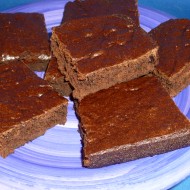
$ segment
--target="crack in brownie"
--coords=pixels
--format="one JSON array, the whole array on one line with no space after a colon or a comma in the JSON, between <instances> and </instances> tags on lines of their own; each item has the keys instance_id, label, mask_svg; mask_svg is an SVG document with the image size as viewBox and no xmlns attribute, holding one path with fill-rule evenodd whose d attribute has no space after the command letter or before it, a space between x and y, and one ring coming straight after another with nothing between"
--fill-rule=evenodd
<instances>
[{"instance_id":1,"label":"crack in brownie","mask_svg":"<svg viewBox=\"0 0 190 190\"><path fill-rule=\"evenodd\" d=\"M155 73L160 79L163 85L172 97L178 94L182 90L190 84L190 55L189 57L190 51L190 20L186 19L173 19L161 24L157 27L149 32L150 36L158 43L159 47L159 52L158 50L159 58L159 63L156 67Z\"/></svg>"},{"instance_id":2,"label":"crack in brownie","mask_svg":"<svg viewBox=\"0 0 190 190\"><path fill-rule=\"evenodd\" d=\"M116 15L109 16L78 19L63 23L62 26L54 27L51 39L53 53L58 60L59 68L69 81L74 88L73 97L80 100L85 96L89 94L109 87L122 82L130 80L149 73L154 70L154 67L157 63L157 45L147 33L138 26L128 17Z\"/></svg>"},{"instance_id":3,"label":"crack in brownie","mask_svg":"<svg viewBox=\"0 0 190 190\"><path fill-rule=\"evenodd\" d=\"M53 56L52 57L48 65L48 67L45 74L45 78L44 79L48 81L55 90L60 94L64 96L70 96L72 92L72 88L68 81L66 81L65 76L62 74L61 73L58 67L57 59Z\"/></svg>"},{"instance_id":4,"label":"crack in brownie","mask_svg":"<svg viewBox=\"0 0 190 190\"><path fill-rule=\"evenodd\" d=\"M76 104L76 109L80 122L80 131L83 141L83 163L85 167L93 168L120 163L144 157L151 156L184 147L190 145L190 124L187 118L182 114L156 77L141 77L131 81L119 84L104 90L89 95Z\"/></svg>"},{"instance_id":5,"label":"crack in brownie","mask_svg":"<svg viewBox=\"0 0 190 190\"><path fill-rule=\"evenodd\" d=\"M67 106L68 101L64 98L58 95L58 93L54 91L48 82L38 77L24 64L20 61L13 61L6 64L0 65L0 108L0 154L3 158L7 156L20 146L24 145L25 143L38 137L44 134L47 129L57 124L63 124L66 122Z\"/></svg>"},{"instance_id":6,"label":"crack in brownie","mask_svg":"<svg viewBox=\"0 0 190 190\"><path fill-rule=\"evenodd\" d=\"M76 0L73 2L68 2L65 7L64 12L63 18L62 22L69 21L74 19L78 19L88 17L93 17L109 15L116 14L122 14L128 16L133 19L134 22L138 25L139 25L139 16L138 9L137 0Z\"/></svg>"},{"instance_id":7,"label":"crack in brownie","mask_svg":"<svg viewBox=\"0 0 190 190\"><path fill-rule=\"evenodd\" d=\"M40 71L45 70L50 59L51 58L50 53L50 47L48 39L48 36L45 24L44 16L39 13L0 13L0 31L1 35L0 56L0 64L14 60L24 60L27 65L33 70Z\"/></svg>"}]
</instances>

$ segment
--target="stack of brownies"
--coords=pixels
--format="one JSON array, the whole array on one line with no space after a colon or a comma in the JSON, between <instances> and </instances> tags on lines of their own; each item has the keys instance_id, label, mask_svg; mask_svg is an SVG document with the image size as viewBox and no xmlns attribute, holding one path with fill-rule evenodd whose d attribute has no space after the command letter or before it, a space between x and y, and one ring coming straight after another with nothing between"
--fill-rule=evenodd
<instances>
[{"instance_id":1,"label":"stack of brownies","mask_svg":"<svg viewBox=\"0 0 190 190\"><path fill-rule=\"evenodd\" d=\"M33 19L29 25L31 32L30 38L26 38L24 44L19 40L19 48L13 49L12 43L18 43L10 38L9 44L4 45L4 51L0 52L2 56L1 62L8 62L0 66L1 74L5 79L0 80L1 90L4 94L0 101L1 106L0 117L5 118L2 126L1 155L5 156L23 143L40 135L53 124L65 122L66 108L67 101L61 95L72 96L79 121L79 130L82 138L83 148L83 165L90 168L100 167L112 164L120 163L135 159L162 153L190 145L190 124L188 120L178 109L171 98L177 94L190 83L189 63L190 43L190 21L186 19L169 20L147 34L139 25L139 17L137 4L136 0L76 0L66 4L61 25L53 28L51 39L52 56L46 52L48 46L42 32L36 32ZM5 27L9 32L13 17L15 22L25 18L29 18L29 14L19 14L9 15L1 14L0 19L6 19ZM34 70L47 67L45 81L36 77L25 64ZM23 36L22 28L13 34ZM21 135L24 140L13 145L14 141L19 141ZM14 103L9 104L12 97L16 97ZM34 126L36 119L40 122L39 126ZM51 58L48 67L45 62ZM59 93L54 92L49 84ZM12 95L7 99L11 89ZM13 58L20 60L12 62ZM6 51L12 48L11 53ZM38 41L39 46L35 47ZM26 50L26 46L31 48ZM19 108L23 104L23 109ZM43 24L37 27L41 28ZM12 76L16 77L10 80ZM9 120L14 115L13 119Z\"/></svg>"}]
</instances>

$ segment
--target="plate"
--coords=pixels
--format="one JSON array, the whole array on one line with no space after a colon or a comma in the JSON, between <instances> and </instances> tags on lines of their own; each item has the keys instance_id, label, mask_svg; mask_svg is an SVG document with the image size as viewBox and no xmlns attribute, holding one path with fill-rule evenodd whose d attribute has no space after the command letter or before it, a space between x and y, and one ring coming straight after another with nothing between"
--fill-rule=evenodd
<instances>
[{"instance_id":1,"label":"plate","mask_svg":"<svg viewBox=\"0 0 190 190\"><path fill-rule=\"evenodd\" d=\"M15 150L15 153L10 155L6 159L0 158L0 189L7 190L67 190L97 190L111 190L134 189L132 190L147 189L151 190L158 189L168 189L185 178L190 174L190 147L185 148L163 154L145 158L121 164L114 165L97 169L91 169L83 168L81 164L81 141L79 133L77 132L78 124L73 108L73 103L69 100L67 122L64 126L58 125L49 130L42 136L34 140ZM48 31L50 34L52 26L57 26L61 21L63 13L64 7L67 1L55 0L53 1L48 0L13 8L5 12L40 12L44 14ZM141 7L139 7L141 27L148 31L172 17L167 14ZM186 116L190 118L190 87L186 87L179 95L174 98L175 103ZM38 72L37 75L43 77L44 73Z\"/></svg>"}]
</instances>

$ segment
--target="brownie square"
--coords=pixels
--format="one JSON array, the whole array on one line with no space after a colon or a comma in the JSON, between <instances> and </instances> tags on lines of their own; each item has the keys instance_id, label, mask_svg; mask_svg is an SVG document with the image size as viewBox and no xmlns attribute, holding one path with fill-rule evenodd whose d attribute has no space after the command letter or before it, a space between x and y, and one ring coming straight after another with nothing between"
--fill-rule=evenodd
<instances>
[{"instance_id":1,"label":"brownie square","mask_svg":"<svg viewBox=\"0 0 190 190\"><path fill-rule=\"evenodd\" d=\"M69 21L74 19L78 19L88 17L92 17L108 15L117 14L122 14L128 16L133 19L134 22L138 25L139 25L139 16L138 9L137 0L76 0L73 2L68 2L65 7L64 12L63 18L62 22Z\"/></svg>"},{"instance_id":2,"label":"brownie square","mask_svg":"<svg viewBox=\"0 0 190 190\"><path fill-rule=\"evenodd\" d=\"M27 142L36 138L44 134L47 129L57 124L64 124L66 120L67 106L67 100L61 96L58 95L51 87L48 82L38 77L24 64L20 61L14 61L7 64L2 64L0 67L0 95L0 139L0 156L5 157L14 151L18 147L23 145Z\"/></svg>"},{"instance_id":3,"label":"brownie square","mask_svg":"<svg viewBox=\"0 0 190 190\"><path fill-rule=\"evenodd\" d=\"M52 57L48 65L48 67L46 71L44 79L48 81L55 90L60 94L64 96L70 96L72 92L72 88L69 82L67 81L66 81L65 77L60 71L58 67L57 59L53 56Z\"/></svg>"},{"instance_id":4,"label":"brownie square","mask_svg":"<svg viewBox=\"0 0 190 190\"><path fill-rule=\"evenodd\" d=\"M74 98L81 100L84 96L109 87L119 83L133 79L146 74L154 70L154 67L157 63L157 45L148 34L133 22L129 17L112 15L111 16L107 16L88 18L79 19L64 23L60 26L53 28L52 38L51 36L53 54L56 56L60 70L66 77L74 88L73 94Z\"/></svg>"},{"instance_id":5,"label":"brownie square","mask_svg":"<svg viewBox=\"0 0 190 190\"><path fill-rule=\"evenodd\" d=\"M83 165L90 168L102 167L107 165L120 163L140 158L163 153L190 145L190 125L189 121L179 110L173 101L157 79L156 77L141 77L131 81L119 84L109 88L87 96L77 104L77 111L80 121L80 131L83 141Z\"/></svg>"},{"instance_id":6,"label":"brownie square","mask_svg":"<svg viewBox=\"0 0 190 190\"><path fill-rule=\"evenodd\" d=\"M0 13L0 32L1 36L0 43L1 41L0 52L0 64L3 63L8 62L12 60L24 60L31 69L39 71L45 70L50 59L50 49L49 45L48 36L43 15L39 13Z\"/></svg>"},{"instance_id":7,"label":"brownie square","mask_svg":"<svg viewBox=\"0 0 190 190\"><path fill-rule=\"evenodd\" d=\"M190 27L190 20L186 19L173 19L161 24L157 27L149 32L150 36L158 43L159 47L159 63L156 67L155 73L160 79L162 83L166 89L172 97L178 94L182 90L190 84Z\"/></svg>"}]
</instances>

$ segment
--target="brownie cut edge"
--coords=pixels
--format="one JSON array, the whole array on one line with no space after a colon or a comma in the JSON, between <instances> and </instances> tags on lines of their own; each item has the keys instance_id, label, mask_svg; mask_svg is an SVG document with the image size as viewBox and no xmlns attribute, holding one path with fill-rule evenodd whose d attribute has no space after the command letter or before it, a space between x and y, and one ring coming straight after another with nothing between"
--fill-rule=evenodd
<instances>
[{"instance_id":1,"label":"brownie cut edge","mask_svg":"<svg viewBox=\"0 0 190 190\"><path fill-rule=\"evenodd\" d=\"M52 55L52 57L48 65L47 70L46 70L44 79L49 82L54 89L60 94L64 96L70 96L72 92L72 88L68 81L67 82L65 76L61 73L58 67L57 59Z\"/></svg>"}]
</instances>

